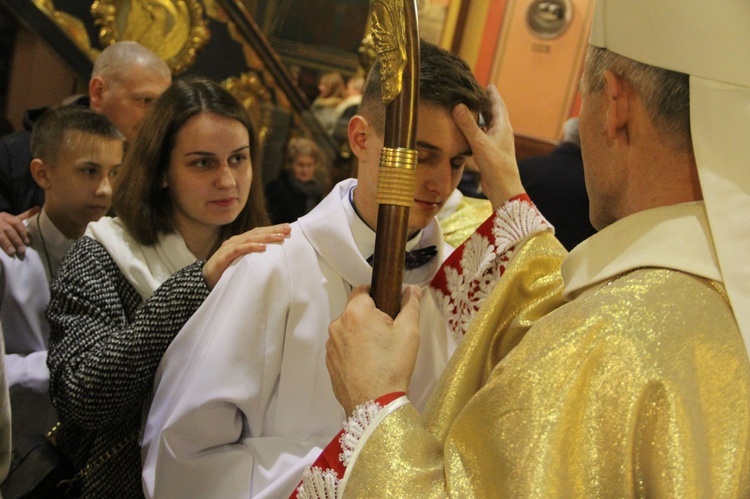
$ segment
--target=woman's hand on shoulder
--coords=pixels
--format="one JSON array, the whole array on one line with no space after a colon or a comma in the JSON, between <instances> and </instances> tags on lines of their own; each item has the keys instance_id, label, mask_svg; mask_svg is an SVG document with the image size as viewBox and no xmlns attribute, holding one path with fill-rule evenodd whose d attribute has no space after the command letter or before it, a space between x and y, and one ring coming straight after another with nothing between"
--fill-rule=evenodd
<instances>
[{"instance_id":1,"label":"woman's hand on shoulder","mask_svg":"<svg viewBox=\"0 0 750 499\"><path fill-rule=\"evenodd\" d=\"M285 223L276 225L256 228L241 234L232 237L223 242L219 249L208 259L203 268L203 273L209 290L213 289L221 276L233 261L239 257L248 253L259 252L264 252L268 243L282 243L291 231L291 226Z\"/></svg>"}]
</instances>

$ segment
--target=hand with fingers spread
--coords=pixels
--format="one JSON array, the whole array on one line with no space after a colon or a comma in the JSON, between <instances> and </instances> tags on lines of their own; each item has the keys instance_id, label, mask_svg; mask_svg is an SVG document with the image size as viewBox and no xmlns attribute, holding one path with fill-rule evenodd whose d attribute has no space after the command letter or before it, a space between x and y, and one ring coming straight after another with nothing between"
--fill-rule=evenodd
<instances>
[{"instance_id":1,"label":"hand with fingers spread","mask_svg":"<svg viewBox=\"0 0 750 499\"><path fill-rule=\"evenodd\" d=\"M41 209L40 207L34 207L16 216L6 212L0 212L0 246L4 252L10 256L17 254L23 255L27 246L31 243L28 230L23 221L39 213Z\"/></svg>"},{"instance_id":2,"label":"hand with fingers spread","mask_svg":"<svg viewBox=\"0 0 750 499\"><path fill-rule=\"evenodd\" d=\"M276 225L256 228L225 240L218 250L209 258L203 268L203 272L208 288L213 289L221 276L233 261L244 254L265 251L267 243L282 243L291 231L291 226L285 223Z\"/></svg>"},{"instance_id":3,"label":"hand with fingers spread","mask_svg":"<svg viewBox=\"0 0 750 499\"><path fill-rule=\"evenodd\" d=\"M492 119L485 131L476 123L476 119L467 107L461 103L453 108L453 117L456 124L468 141L473 153L473 158L478 167L482 177L482 190L492 203L494 209L497 209L509 199L525 192L521 182L516 161L513 130L509 121L507 109L495 85L490 85L487 90L492 104Z\"/></svg>"},{"instance_id":4,"label":"hand with fingers spread","mask_svg":"<svg viewBox=\"0 0 750 499\"><path fill-rule=\"evenodd\" d=\"M358 405L386 394L401 391L406 392L414 370L419 343L419 321L421 289L415 286L407 287L402 296L402 310L394 320L376 308L367 286L359 286L353 290L343 314L329 326L329 338L326 344L327 353L326 362L336 396L348 415Z\"/></svg>"}]
</instances>

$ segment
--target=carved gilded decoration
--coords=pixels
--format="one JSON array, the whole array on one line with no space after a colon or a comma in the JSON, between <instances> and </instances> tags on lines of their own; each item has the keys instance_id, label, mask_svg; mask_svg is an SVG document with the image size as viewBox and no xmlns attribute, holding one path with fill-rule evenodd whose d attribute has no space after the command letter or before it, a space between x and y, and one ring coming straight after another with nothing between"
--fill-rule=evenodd
<instances>
[{"instance_id":1,"label":"carved gilded decoration","mask_svg":"<svg viewBox=\"0 0 750 499\"><path fill-rule=\"evenodd\" d=\"M259 75L253 72L245 72L236 77L231 77L220 83L239 100L250 116L253 123L257 126L260 143L265 144L265 139L269 132L273 108L271 101L271 96L269 91Z\"/></svg>"},{"instance_id":2,"label":"carved gilded decoration","mask_svg":"<svg viewBox=\"0 0 750 499\"><path fill-rule=\"evenodd\" d=\"M396 98L401 91L403 71L406 65L405 26L403 0L373 0L371 4L372 21L371 32L376 51L381 62L382 98L383 103L387 105Z\"/></svg>"},{"instance_id":3,"label":"carved gilded decoration","mask_svg":"<svg viewBox=\"0 0 750 499\"><path fill-rule=\"evenodd\" d=\"M179 73L194 63L198 51L211 39L201 0L95 0L90 8L96 24L100 27L99 40L102 46L107 46L119 40L131 40L136 41L148 48L166 61L173 73Z\"/></svg>"},{"instance_id":4,"label":"carved gilded decoration","mask_svg":"<svg viewBox=\"0 0 750 499\"><path fill-rule=\"evenodd\" d=\"M85 25L81 20L64 12L57 10L53 0L33 0L34 5L57 24L74 42L79 48L93 62L98 56L100 51L92 47L90 41Z\"/></svg>"}]
</instances>

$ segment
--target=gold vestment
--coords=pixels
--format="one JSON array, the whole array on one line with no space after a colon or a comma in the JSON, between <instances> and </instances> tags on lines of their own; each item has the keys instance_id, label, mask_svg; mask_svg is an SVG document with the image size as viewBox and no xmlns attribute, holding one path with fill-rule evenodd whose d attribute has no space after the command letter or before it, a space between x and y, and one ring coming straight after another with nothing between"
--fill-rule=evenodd
<instances>
[{"instance_id":1,"label":"gold vestment","mask_svg":"<svg viewBox=\"0 0 750 499\"><path fill-rule=\"evenodd\" d=\"M486 199L478 199L467 196L463 196L455 210L448 216L439 220L440 225L445 242L455 248L459 246L470 236L474 233L479 226L493 214L492 204Z\"/></svg>"},{"instance_id":2,"label":"gold vestment","mask_svg":"<svg viewBox=\"0 0 750 499\"><path fill-rule=\"evenodd\" d=\"M374 429L349 472L344 497L575 497L597 498L628 497L730 498L750 497L750 365L731 309L719 284L684 272L660 268L636 268L566 303L562 298L563 281L559 269L566 252L548 231L523 243L481 309L452 360L422 416L409 404L389 415Z\"/></svg>"}]
</instances>

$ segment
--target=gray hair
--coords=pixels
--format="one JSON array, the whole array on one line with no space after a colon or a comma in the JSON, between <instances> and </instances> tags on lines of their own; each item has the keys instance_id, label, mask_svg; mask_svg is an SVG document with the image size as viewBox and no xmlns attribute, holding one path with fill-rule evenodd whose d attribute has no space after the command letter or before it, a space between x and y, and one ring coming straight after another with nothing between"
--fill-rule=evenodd
<instances>
[{"instance_id":1,"label":"gray hair","mask_svg":"<svg viewBox=\"0 0 750 499\"><path fill-rule=\"evenodd\" d=\"M132 41L118 41L104 49L95 61L91 77L100 76L105 78L118 80L124 77L134 65L139 65L164 78L171 78L171 72L167 64L157 55L139 43Z\"/></svg>"},{"instance_id":2,"label":"gray hair","mask_svg":"<svg viewBox=\"0 0 750 499\"><path fill-rule=\"evenodd\" d=\"M582 92L599 93L604 89L604 72L609 70L627 81L644 102L648 113L656 129L661 133L678 149L692 151L692 143L690 127L690 108L689 75L640 63L602 48L589 46L585 61Z\"/></svg>"}]
</instances>

